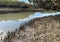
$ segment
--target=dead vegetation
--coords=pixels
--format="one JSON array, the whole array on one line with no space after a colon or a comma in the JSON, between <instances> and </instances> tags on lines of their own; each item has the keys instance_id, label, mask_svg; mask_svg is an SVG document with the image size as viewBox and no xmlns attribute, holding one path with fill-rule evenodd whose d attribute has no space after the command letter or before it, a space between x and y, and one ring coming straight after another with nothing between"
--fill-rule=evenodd
<instances>
[{"instance_id":1,"label":"dead vegetation","mask_svg":"<svg viewBox=\"0 0 60 42\"><path fill-rule=\"evenodd\" d=\"M6 42L60 42L60 15L55 15L57 16L51 16L39 18L36 18L34 19L22 26L18 29L17 29L13 32L7 34L7 37L3 40Z\"/></svg>"}]
</instances>

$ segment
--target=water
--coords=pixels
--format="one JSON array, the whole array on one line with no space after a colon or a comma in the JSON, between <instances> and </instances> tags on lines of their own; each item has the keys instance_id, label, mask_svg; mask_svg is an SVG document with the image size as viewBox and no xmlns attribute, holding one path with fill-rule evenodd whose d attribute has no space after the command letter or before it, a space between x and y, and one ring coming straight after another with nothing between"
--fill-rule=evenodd
<instances>
[{"instance_id":1,"label":"water","mask_svg":"<svg viewBox=\"0 0 60 42\"><path fill-rule=\"evenodd\" d=\"M25 18L30 15L34 13L35 12L29 12L25 13L27 12L23 12L21 13L10 13L4 14L0 14L0 20L16 20Z\"/></svg>"},{"instance_id":2,"label":"water","mask_svg":"<svg viewBox=\"0 0 60 42\"><path fill-rule=\"evenodd\" d=\"M60 12L51 12L53 13L45 12L46 13L38 12L34 12L32 15L32 13L28 16L27 16L23 19L19 18L21 19L15 20L9 20L11 19L5 20L1 20L0 23L0 33L3 32L3 33L4 34L0 35L0 39L2 35L4 39L4 37L8 31L14 31L15 29L20 27L20 25L25 23L29 21L34 18L39 17L49 16L52 15L56 15L60 14ZM27 13L23 14L24 15Z\"/></svg>"}]
</instances>

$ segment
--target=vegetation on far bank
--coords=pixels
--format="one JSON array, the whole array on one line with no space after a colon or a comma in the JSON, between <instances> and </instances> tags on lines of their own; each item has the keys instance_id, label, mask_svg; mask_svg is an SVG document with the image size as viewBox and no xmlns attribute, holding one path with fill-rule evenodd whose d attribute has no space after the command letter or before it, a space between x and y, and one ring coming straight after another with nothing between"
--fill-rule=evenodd
<instances>
[{"instance_id":1,"label":"vegetation on far bank","mask_svg":"<svg viewBox=\"0 0 60 42\"><path fill-rule=\"evenodd\" d=\"M60 9L60 0L27 0L31 3L33 3L33 5L38 7L39 8L50 9L55 9L53 10Z\"/></svg>"},{"instance_id":2,"label":"vegetation on far bank","mask_svg":"<svg viewBox=\"0 0 60 42\"><path fill-rule=\"evenodd\" d=\"M56 0L51 1L53 0L48 1L50 0L45 1L47 0L28 0L30 3L21 2L17 0L13 1L15 0L0 0L0 8L4 8L11 8L12 10L12 7L14 12L18 12L19 11L20 12L20 10L18 10L19 9L23 9L21 11L36 11L49 10L55 10L60 11L60 3L59 5L60 1L58 0L54 1ZM19 8L16 10L15 8ZM9 9L7 12L9 11L11 10ZM1 13L3 13L6 12L5 10L4 12ZM2 11L4 10L2 9L2 10ZM31 3L33 4L30 4ZM56 4L58 5L55 5ZM24 10L25 9L27 10ZM0 11L1 11L1 10L0 10Z\"/></svg>"},{"instance_id":3,"label":"vegetation on far bank","mask_svg":"<svg viewBox=\"0 0 60 42\"><path fill-rule=\"evenodd\" d=\"M0 7L5 7L10 8L8 7L13 8L32 8L34 6L32 4L24 3L26 2L21 2L17 0L16 1L10 0L0 0Z\"/></svg>"}]
</instances>

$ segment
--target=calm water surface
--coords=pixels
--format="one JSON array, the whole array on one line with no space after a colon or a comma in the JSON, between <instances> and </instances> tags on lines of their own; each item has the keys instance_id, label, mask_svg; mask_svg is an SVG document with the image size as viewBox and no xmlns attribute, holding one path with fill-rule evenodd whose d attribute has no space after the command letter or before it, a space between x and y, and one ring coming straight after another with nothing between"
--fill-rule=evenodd
<instances>
[{"instance_id":1,"label":"calm water surface","mask_svg":"<svg viewBox=\"0 0 60 42\"><path fill-rule=\"evenodd\" d=\"M1 14L0 17L0 34L2 32L6 33L6 32L15 30L15 29L20 27L20 25L25 23L26 22L30 21L32 19L37 17L41 17L53 15L57 15L60 14L60 12L55 11L51 12L52 11L48 12L32 12L24 13L12 14ZM3 34L3 36L4 36L4 35Z\"/></svg>"}]
</instances>

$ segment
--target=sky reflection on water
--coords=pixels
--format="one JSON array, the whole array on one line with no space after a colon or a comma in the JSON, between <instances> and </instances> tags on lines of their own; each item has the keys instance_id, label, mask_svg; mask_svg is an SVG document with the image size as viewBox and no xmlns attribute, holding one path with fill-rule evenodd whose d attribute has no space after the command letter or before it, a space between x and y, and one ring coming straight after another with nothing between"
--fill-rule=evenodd
<instances>
[{"instance_id":1,"label":"sky reflection on water","mask_svg":"<svg viewBox=\"0 0 60 42\"><path fill-rule=\"evenodd\" d=\"M20 27L21 24L25 24L24 23L29 21L34 18L39 17L48 16L52 15L56 15L60 14L60 12L49 13L45 13L35 12L35 13L31 15L24 19L14 20L9 20L5 21L5 20L0 21L0 31L8 32L9 31L15 30L15 29Z\"/></svg>"}]
</instances>

